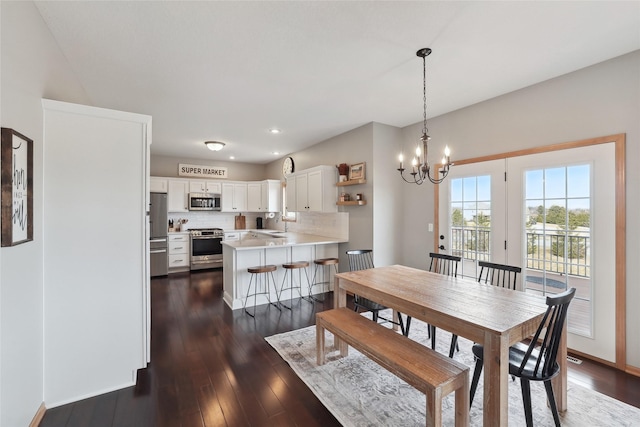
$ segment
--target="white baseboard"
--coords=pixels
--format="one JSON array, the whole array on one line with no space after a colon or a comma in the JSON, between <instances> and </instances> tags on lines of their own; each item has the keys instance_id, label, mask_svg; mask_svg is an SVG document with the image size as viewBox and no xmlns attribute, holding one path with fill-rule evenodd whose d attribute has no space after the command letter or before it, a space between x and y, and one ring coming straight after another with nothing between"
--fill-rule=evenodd
<instances>
[{"instance_id":1,"label":"white baseboard","mask_svg":"<svg viewBox=\"0 0 640 427\"><path fill-rule=\"evenodd\" d=\"M83 395L77 396L73 398L63 400L51 403L47 403L47 408L50 409L89 398L108 393L125 388L133 386L136 384L135 381L124 383L124 384L101 390L100 390Z\"/></svg>"}]
</instances>

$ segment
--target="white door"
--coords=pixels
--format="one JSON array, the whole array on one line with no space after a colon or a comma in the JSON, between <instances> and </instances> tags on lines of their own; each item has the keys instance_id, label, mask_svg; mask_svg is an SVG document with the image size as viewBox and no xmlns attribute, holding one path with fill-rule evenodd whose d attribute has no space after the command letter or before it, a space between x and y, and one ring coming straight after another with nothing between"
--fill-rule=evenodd
<instances>
[{"instance_id":1,"label":"white door","mask_svg":"<svg viewBox=\"0 0 640 427\"><path fill-rule=\"evenodd\" d=\"M483 260L501 263L506 263L505 238L506 229L505 224L505 180L504 176L505 160L492 161L455 166L451 169L447 179L440 184L439 198L439 227L438 244L440 252L463 257L458 273L466 277L476 278L478 274L477 262Z\"/></svg>"},{"instance_id":2,"label":"white door","mask_svg":"<svg viewBox=\"0 0 640 427\"><path fill-rule=\"evenodd\" d=\"M613 143L609 143L512 158L508 160L508 238L513 250L519 249L519 263L523 268L524 287L527 292L550 294L561 292L574 286L577 291L568 311L568 347L615 363L615 286L616 282L615 235L615 152Z\"/></svg>"},{"instance_id":3,"label":"white door","mask_svg":"<svg viewBox=\"0 0 640 427\"><path fill-rule=\"evenodd\" d=\"M500 160L455 166L440 187L439 200L439 235L445 237L437 243L445 247L441 252L462 256L465 277L474 277L476 259L487 259L493 262L521 266L523 270L518 283L518 289L543 295L561 292L570 287L576 287L577 292L568 312L568 347L615 363L615 284L615 146L609 143L516 157ZM488 230L480 225L486 222L486 206L490 206L490 251L486 252L477 238ZM490 197L486 196L487 179L491 180ZM483 222L477 219L483 214Z\"/></svg>"}]
</instances>

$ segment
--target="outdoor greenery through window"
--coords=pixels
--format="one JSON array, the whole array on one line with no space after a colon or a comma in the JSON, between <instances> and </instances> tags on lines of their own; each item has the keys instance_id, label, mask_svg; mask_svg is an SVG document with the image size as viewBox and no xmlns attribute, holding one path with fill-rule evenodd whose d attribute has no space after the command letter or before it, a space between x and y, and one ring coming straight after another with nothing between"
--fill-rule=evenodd
<instances>
[{"instance_id":1,"label":"outdoor greenery through window","mask_svg":"<svg viewBox=\"0 0 640 427\"><path fill-rule=\"evenodd\" d=\"M522 267L522 283L525 291L543 295L562 292L571 287L576 287L577 291L575 301L572 305L569 327L572 332L587 336L592 335L591 218L591 191L590 186L591 164L576 165L530 170L524 173L523 199L524 204L522 261L514 264ZM466 277L477 277L478 261L492 261L492 246L491 242L492 222L491 175L481 175L452 179L450 191L451 254L462 257L461 274ZM493 224L501 228L505 224ZM516 251L512 247L511 256Z\"/></svg>"},{"instance_id":2,"label":"outdoor greenery through window","mask_svg":"<svg viewBox=\"0 0 640 427\"><path fill-rule=\"evenodd\" d=\"M451 179L451 239L452 255L461 256L463 260L461 271L463 276L475 278L477 274L477 261L486 260L491 260L491 179L490 175Z\"/></svg>"}]
</instances>

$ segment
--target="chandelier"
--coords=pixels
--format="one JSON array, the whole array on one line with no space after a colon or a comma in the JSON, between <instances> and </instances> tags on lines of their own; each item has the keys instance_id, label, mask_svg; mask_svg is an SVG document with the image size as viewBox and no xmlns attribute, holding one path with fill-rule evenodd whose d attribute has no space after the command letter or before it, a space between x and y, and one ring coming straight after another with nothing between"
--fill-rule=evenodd
<instances>
[{"instance_id":1,"label":"chandelier","mask_svg":"<svg viewBox=\"0 0 640 427\"><path fill-rule=\"evenodd\" d=\"M439 184L445 179L449 172L450 166L454 165L450 160L450 151L447 145L445 148L444 155L439 166L437 164L432 177L432 169L428 161L428 142L431 138L428 134L427 122L426 85L426 57L433 51L429 48L422 48L416 52L416 56L423 58L423 126L422 135L420 139L422 143L422 149L419 144L416 146L415 155L411 162L411 172L407 174L412 175L408 180L404 174L405 169L403 165L404 158L402 152L399 156L400 167L398 169L403 180L409 183L422 184L428 179L432 184Z\"/></svg>"}]
</instances>

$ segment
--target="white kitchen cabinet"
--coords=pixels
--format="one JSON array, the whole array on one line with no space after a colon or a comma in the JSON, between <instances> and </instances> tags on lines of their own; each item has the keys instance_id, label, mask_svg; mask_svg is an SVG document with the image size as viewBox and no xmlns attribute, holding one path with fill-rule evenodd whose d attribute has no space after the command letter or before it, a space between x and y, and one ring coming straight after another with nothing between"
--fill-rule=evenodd
<instances>
[{"instance_id":1,"label":"white kitchen cabinet","mask_svg":"<svg viewBox=\"0 0 640 427\"><path fill-rule=\"evenodd\" d=\"M150 177L150 184L149 191L155 193L167 193L168 189L168 182L167 178L157 177Z\"/></svg>"},{"instance_id":2,"label":"white kitchen cabinet","mask_svg":"<svg viewBox=\"0 0 640 427\"><path fill-rule=\"evenodd\" d=\"M237 182L235 183L222 183L222 189L221 212L247 212L247 183L245 182L241 183Z\"/></svg>"},{"instance_id":3,"label":"white kitchen cabinet","mask_svg":"<svg viewBox=\"0 0 640 427\"><path fill-rule=\"evenodd\" d=\"M261 212L281 212L281 185L280 181L276 180L266 180L261 182L262 191L261 192Z\"/></svg>"},{"instance_id":4,"label":"white kitchen cabinet","mask_svg":"<svg viewBox=\"0 0 640 427\"><path fill-rule=\"evenodd\" d=\"M189 182L188 180L168 180L168 193L167 198L168 212L188 212L188 204Z\"/></svg>"},{"instance_id":5,"label":"white kitchen cabinet","mask_svg":"<svg viewBox=\"0 0 640 427\"><path fill-rule=\"evenodd\" d=\"M309 210L308 195L308 173L301 173L295 177L295 195L296 199L295 206L295 212L304 212Z\"/></svg>"},{"instance_id":6,"label":"white kitchen cabinet","mask_svg":"<svg viewBox=\"0 0 640 427\"><path fill-rule=\"evenodd\" d=\"M247 210L250 212L262 212L262 184L259 182L251 182L247 184Z\"/></svg>"},{"instance_id":7,"label":"white kitchen cabinet","mask_svg":"<svg viewBox=\"0 0 640 427\"><path fill-rule=\"evenodd\" d=\"M224 240L227 241L238 241L243 239L247 233L248 232L233 231L231 232L224 232Z\"/></svg>"},{"instance_id":8,"label":"white kitchen cabinet","mask_svg":"<svg viewBox=\"0 0 640 427\"><path fill-rule=\"evenodd\" d=\"M221 187L222 183L218 181L206 180L189 180L189 191L199 193L210 193L221 194Z\"/></svg>"},{"instance_id":9,"label":"white kitchen cabinet","mask_svg":"<svg viewBox=\"0 0 640 427\"><path fill-rule=\"evenodd\" d=\"M252 182L247 183L247 212L278 212L281 210L280 205L280 181L274 180L264 180L266 181Z\"/></svg>"},{"instance_id":10,"label":"white kitchen cabinet","mask_svg":"<svg viewBox=\"0 0 640 427\"><path fill-rule=\"evenodd\" d=\"M335 167L329 166L319 166L298 172L287 179L287 207L289 211L306 212L337 212L337 207L335 201L337 194L337 189L335 185L336 177L336 172ZM290 208L294 205L294 209Z\"/></svg>"},{"instance_id":11,"label":"white kitchen cabinet","mask_svg":"<svg viewBox=\"0 0 640 427\"><path fill-rule=\"evenodd\" d=\"M168 237L169 271L169 272L182 271L187 270L190 264L189 259L189 249L190 239L188 233L171 233Z\"/></svg>"}]
</instances>

